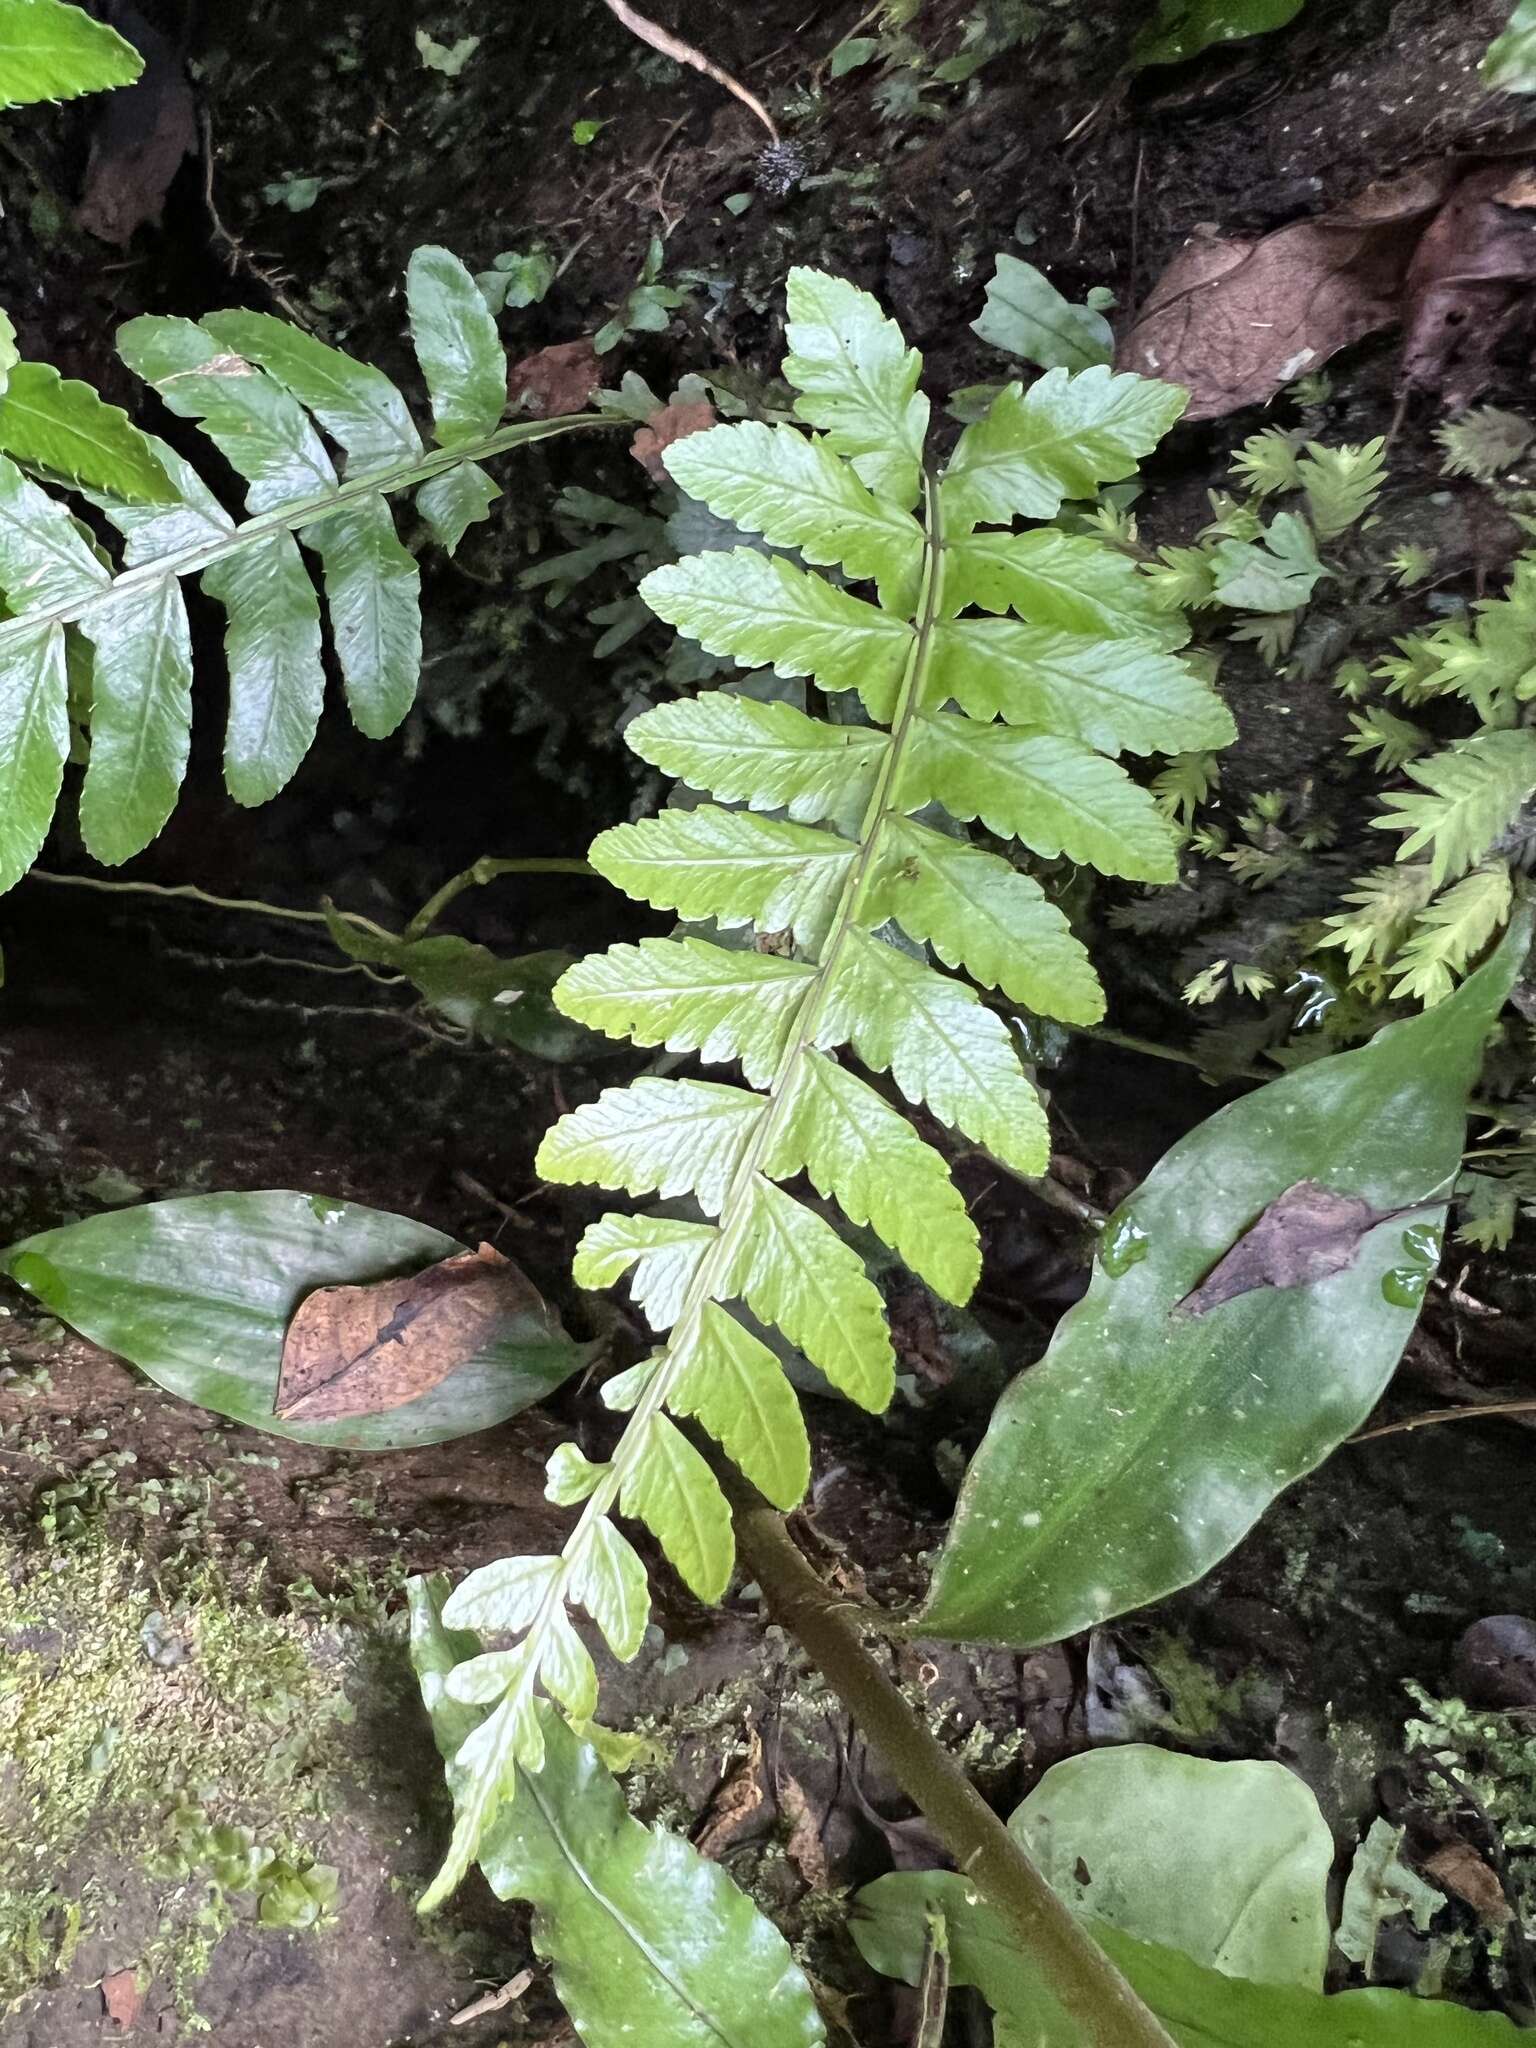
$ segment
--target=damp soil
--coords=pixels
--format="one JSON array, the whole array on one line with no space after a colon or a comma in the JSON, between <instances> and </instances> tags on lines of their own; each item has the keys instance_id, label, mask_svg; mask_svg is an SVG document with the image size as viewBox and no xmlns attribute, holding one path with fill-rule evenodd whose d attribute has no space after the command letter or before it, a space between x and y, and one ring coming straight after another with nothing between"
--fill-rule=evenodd
<instances>
[{"instance_id":1,"label":"damp soil","mask_svg":"<svg viewBox=\"0 0 1536 2048\"><path fill-rule=\"evenodd\" d=\"M1513 153L1530 144L1519 103L1480 94L1475 63L1508 9L1498 0L1358 0L1125 90L1116 69L1137 6L1042 3L1039 37L906 119L882 118L869 75L828 82L824 58L862 10L801 0L730 12L687 0L655 11L780 105L821 87L819 110L793 123L794 175L766 178L752 119L708 82L639 50L598 4L316 10L300 35L290 6L167 9L154 24L193 71L204 147L124 251L105 247L72 220L92 138L89 107L13 115L0 157L0 250L22 347L134 404L109 338L124 317L237 303L296 312L325 335L406 375L398 281L411 248L440 240L478 268L538 237L566 260L546 300L504 324L513 355L593 331L634 281L653 233L697 288L665 333L635 337L613 360L665 393L690 368L771 375L782 345L779 285L791 261L839 269L882 295L944 389L997 377L997 359L970 332L995 249L1021 245L1069 294L1106 284L1131 308L1195 224L1262 233L1432 155ZM258 1800L229 1779L199 1788L215 1816L273 1832L340 1870L335 1920L297 1934L261 1926L248 1897L224 1900L217 1940L165 1945L198 1882L147 1876L142 1830L44 1871L31 1978L0 2023L4 2048L69 2048L115 2036L98 1986L114 1970L147 1974L137 2033L242 2047L567 2040L545 1986L463 2027L449 2018L532 1960L525 1917L472 1886L430 1930L410 1910L445 1823L438 1766L403 1672L399 1583L557 1541L542 1468L563 1437L600 1449L607 1422L584 1381L483 1437L371 1461L262 1436L183 1405L0 1287L0 1541L12 1585L44 1583L62 1556L111 1555L132 1597L177 1604L193 1658L202 1637L187 1556L216 1562L232 1609L282 1616L349 1712L297 1780ZM551 1117L601 1073L462 1042L338 965L321 932L208 904L30 881L0 905L0 1224L7 1241L123 1200L220 1189L295 1188L394 1209L516 1258L583 1335L590 1312L567 1278L585 1200L538 1184L531 1158ZM1140 1728L1220 1754L1279 1755L1310 1778L1345 1849L1401 1754L1406 1682L1453 1690L1457 1639L1472 1621L1536 1604L1528 1504L1534 1442L1520 1423L1466 1421L1341 1449L1198 1588L1115 1629L1026 1657L901 1650L899 1674L1002 1807L1060 1754ZM186 799L162 838L119 878L311 908L323 895L398 928L442 880L480 855L569 854L647 795L615 735L659 677L660 637L604 662L578 603L546 611L517 579L555 540L546 506L567 480L644 503L644 473L620 451L584 463L535 449L454 562L427 561L423 702L398 741L371 746L333 708L292 787L260 812L237 811L219 793L216 718L202 717ZM1055 1202L966 1160L958 1168L989 1253L975 1314L952 1318L910 1283L889 1294L904 1394L885 1421L811 1399L816 1480L800 1533L826 1568L887 1603L913 1598L988 1407L1084 1287L1093 1226L1221 1096L1189 1068L1077 1040L1054 1068ZM605 1674L612 1710L655 1731L658 1756L633 1787L640 1809L708 1838L793 1934L859 2043L899 2040L906 2018L847 1952L826 1899L921 1846L921 1826L748 1594L707 1613L658 1573L658 1621L636 1666ZM1531 1393L1536 1290L1518 1246L1442 1282L1380 1420L1464 1400ZM1399 410L1389 336L1335 365L1328 432L1357 441L1395 425L1393 488L1423 498L1450 575L1495 577L1520 542L1442 487L1427 408ZM1256 660L1223 672L1243 733L1226 769L1233 809L1254 790L1340 779L1341 709L1321 681L1280 684ZM503 952L605 943L625 921L589 882L513 879L459 898L448 926ZM1154 470L1152 539L1188 538L1243 419L1177 433ZM1104 931L1116 1022L1156 1040L1188 1034L1162 942ZM1271 897L1206 902L1204 926L1301 917L1334 901L1358 849L1346 842ZM64 1672L99 1620L86 1610L2 1646ZM760 1731L772 1753L771 1793L731 1819L730 1771ZM456 77L422 63L416 29L482 40ZM44 859L54 875L91 876L66 817ZM950 51L965 7L929 0L923 34ZM26 1786L0 1768L0 1813L26 1831ZM791 1783L818 1817L819 1862L793 1824Z\"/></svg>"}]
</instances>

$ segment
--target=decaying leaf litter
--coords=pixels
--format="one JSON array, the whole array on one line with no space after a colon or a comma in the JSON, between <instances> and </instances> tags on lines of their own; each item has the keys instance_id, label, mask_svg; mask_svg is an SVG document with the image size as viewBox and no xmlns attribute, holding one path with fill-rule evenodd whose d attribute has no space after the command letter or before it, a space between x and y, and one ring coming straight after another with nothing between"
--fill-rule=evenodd
<instances>
[{"instance_id":1,"label":"decaying leaf litter","mask_svg":"<svg viewBox=\"0 0 1536 2048\"><path fill-rule=\"evenodd\" d=\"M1329 41L1334 25L1293 27L1272 52L1265 43L1211 57L1206 74L1152 73L1135 86L1128 108L1100 118L1080 145L1057 146L1099 97L1062 61L1059 123L1020 149L1022 105L1039 121L1034 79L1002 57L980 74L981 93L974 108L931 95L939 115L909 115L897 134L910 150L886 147L889 130L870 107L880 80L861 65L837 79L806 181L839 170L857 174L873 154L890 158L882 177L853 184L847 176L773 198L752 183L757 139L733 134L731 113L698 77L642 93L627 88L634 51L617 35L608 45L591 29L581 57L604 51L602 64L566 76L568 106L526 147L526 171L492 230L481 205L472 219L432 166L474 153L476 126L512 52L483 21L429 23L436 43L451 50L459 32L483 37L452 84L406 51L387 69L389 120L441 138L413 156L382 132L358 148L377 107L354 124L334 116L337 132L317 149L298 60L277 46L267 58L269 96L258 141L254 113L242 112L235 83L208 91L220 217L245 250L242 290L260 292L265 274L286 296L314 285L305 255L317 225L330 233L346 221L325 282L363 332L388 337L399 318L383 305L375 281L397 268L394 239L410 216L402 246L439 239L471 256L477 269L532 230L563 231L562 254L589 226L596 230L550 297L507 327L514 357L595 332L640 275L648 233L669 228L667 280L691 266L728 282L695 285L691 302L666 332L631 338L635 364L664 401L679 375L722 360L770 369L778 357L767 308L780 242L792 255L829 260L880 288L934 364L934 390L1002 379L1018 367L971 333L995 252L1015 249L1080 306L1096 285L1115 289L1120 305L1108 317L1123 338L1152 315L1157 278L1200 222L1212 222L1216 240L1254 243L1347 208L1355 194L1413 172L1422 126L1406 116L1395 146L1383 111L1399 94L1385 69L1370 72L1365 88L1358 54ZM183 1193L202 1163L199 1141L223 1150L207 1186L348 1194L374 1207L427 1220L470 1246L489 1236L546 1286L560 1270L562 1221L548 1202L527 1201L533 1141L554 1107L539 1076L510 1102L470 1074L467 1054L429 1039L412 1024L370 1023L365 1075L358 1072L354 1024L324 1013L331 991L296 998L291 981L276 967L234 971L222 964L257 950L239 921L126 900L104 907L60 892L45 907L78 933L82 959L118 962L127 977L154 982L152 1011L166 1022L156 1036L104 1036L100 1084L76 1085L91 1107L81 1158L61 1166L41 1148L23 1169L28 1205L10 1236L62 1220L61 1193L110 1170L157 1194ZM1349 1641L1326 1642L1313 1658L1285 1647L1298 1627L1315 1636L1324 1612L1317 1600L1317 1530L1304 1520L1285 1524L1227 1567L1225 1577L1132 1631L1169 1728L1193 1728L1187 1682L1158 1627L1193 1651L1218 1690L1236 1688L1217 1718L1217 1740L1237 1753L1260 1754L1281 1713L1300 1718L1309 1740L1336 1747L1321 1702L1339 1697L1379 1730L1377 1755L1390 1761L1406 1710L1393 1690L1399 1677L1430 1671L1449 1682L1448 1652L1461 1623L1485 1609L1529 1607L1518 1586L1518 1457L1524 1447L1512 1432L1455 1474L1433 1432L1341 1460L1303 1499L1326 1531L1334 1514L1367 1512L1383 1556L1397 1553L1397 1590L1372 1553L1362 1579L1376 1605ZM547 815L513 824L509 842L505 789L453 750L447 727L429 727L417 757L412 815L433 788L453 790L451 830L459 836L452 853L432 848L431 870L367 818L336 827L330 813L364 773L377 771L338 739L314 764L316 780L294 792L288 826L254 846L204 812L214 854L194 863L206 888L282 901L313 901L320 891L382 911L373 877L381 871L389 901L383 923L400 930L414 907L453 869L491 849L499 854L578 845L583 835L558 822L581 812L615 815L612 755L572 777L572 758L596 720L578 713L564 730ZM1477 260L1436 271L1426 256L1413 300L1406 282L1430 229L1419 223L1404 270L1379 292L1383 339L1331 369L1341 410L1335 431L1357 442L1389 427L1406 384L1412 388L1395 444L1419 464L1426 490L1441 488L1427 436L1447 391L1454 398L1491 372L1486 358L1438 353L1429 306L1447 294L1470 311L1479 352L1508 317L1520 318L1520 232L1507 201L1468 196L1466 212L1446 218L1446 241ZM939 1358L955 1386L955 1358L975 1360L970 1372L1004 1374L1039 1347L1082 1256L1065 1209L1051 1210L1005 1186L979 1161L967 1186L1001 1255L982 1326L933 1325L913 1312L910 1356L915 1370ZM849 1569L909 1596L920 1589L915 1552L932 1541L936 1486L924 1444L933 1433L932 1416L899 1423L891 1435L862 1436L844 1413L820 1417L817 1447L827 1478L817 1500L816 1526L845 1547ZM1061 1181L1084 1208L1110 1212L1167 1143L1214 1105L1198 1081L1169 1088L1173 1067L1151 1069L1114 1050L1081 1050L1055 1086L1076 1132ZM464 1564L540 1542L509 1543L504 1532L476 1536L475 1512L448 1517L445 1467L425 1468L414 1493L409 1475L378 1464L367 1489L394 1503L380 1518L383 1528L431 1530L430 1540L381 1541L378 1526L349 1507L344 1468L307 1472L313 1484L295 1496L279 1474L248 1468L261 1478L265 1534L324 1560L313 1529L327 1516L338 1533L334 1553L383 1557L403 1546L412 1565ZM1040 1655L990 1703L991 1755L980 1760L1003 1810L1054 1754L1080 1747L1085 1671L1076 1652L1056 1666ZM1399 1411L1438 1404L1436 1387L1461 1378L1455 1400L1493 1384L1518 1391L1521 1352L1519 1296L1479 1269L1461 1277L1468 1297L1504 1313L1480 1320L1445 1303L1432 1313L1420 1359L1422 1394L1403 1389ZM738 1633L712 1645L686 1612L663 1620L667 1641L647 1666L640 1706L701 1716L739 1669L747 1639ZM833 1873L866 1878L884 1867L882 1839L837 1774L797 1757L781 1784L810 1783L809 1798L827 1814L821 1833L833 1851ZM592 914L574 890L556 911L542 910L532 895L475 909L454 927L498 951L570 941L570 925ZM1296 171L1282 137L1287 115L1330 89L1372 135L1358 162L1334 146ZM22 982L8 1075L32 1101L26 1129L48 1131L36 1101L58 1102L52 1031ZM798 65L793 22L752 24L737 47L713 52L759 89L789 85ZM201 1021L212 988L231 1030L248 1034L247 1091L278 1107L265 1116L198 1065ZM559 611L527 611L514 662L557 661L589 694L612 687L581 651ZM1466 78L1453 31L1463 28L1468 47L1498 26L1424 19L1391 24L1395 52L1419 53L1433 84ZM1221 488L1220 464L1178 451L1168 504L1146 506L1157 539L1181 540L1200 522L1206 485ZM1292 706L1287 746L1275 753L1272 721L1259 720L1247 787L1268 787L1316 771L1304 694ZM1437 157L1453 148L1464 184L1524 161L1508 134L1490 137L1482 101L1467 100L1464 134L1436 137ZM50 1422L41 1454L22 1467L32 1486L99 1453L91 1407ZM937 1703L953 1695L948 1724L957 1738L975 1712L976 1659L942 1653L939 1678L914 1650L907 1672ZM652 1792L702 1815L708 1807L719 1738L683 1732L678 1769L682 1790ZM129 282L106 275L88 246L34 257L54 275L89 279L115 318L140 309ZM184 1426L161 1419L154 1430L112 1411L112 1439L171 1471L192 1452ZM107 1083L125 1060L163 1099L181 1102L189 1070L198 1131L175 1132ZM1127 1009L1118 1017L1151 1037L1174 1037L1178 1014L1136 995L1148 976L1145 952L1125 941ZM1505 328L1487 389L1506 408L1522 410L1518 328ZM487 638L468 653L445 644L444 665L455 677L506 673L506 651ZM316 1063L306 1076L262 1042L274 1023L317 1038ZM872 1545L870 1503L883 1492L893 1458L904 1476L902 1516ZM1457 530L1471 572L1496 578L1507 541L1475 525L1470 539ZM979 1383L964 1369L949 1419L962 1437L985 1418ZM293 213L260 190L280 178L325 180L311 206ZM766 1804L758 1861L794 1835L793 1802ZM146 874L179 882L189 873L188 840L163 842ZM444 589L455 619L467 618L486 586L454 571ZM474 1486L489 1514L516 1515L478 1460ZM853 1780L877 1811L899 1824L902 1806L890 1787ZM787 1671L769 1672L764 1712L815 1714L798 1706L786 1709ZM969 276L953 276L955 221L976 244ZM38 913L15 899L22 943L36 960ZM1412 1553L1416 1595L1431 1605L1404 1610L1400 1552ZM570 122L590 115L606 124L590 145L568 145ZM1244 1692L1255 1669L1274 1673L1282 1704ZM535 1466L520 1512L548 1519ZM62 976L55 1002L82 1019L82 996ZM5 1395L19 1423L48 1393ZM344 104L351 72L325 70L326 92ZM1438 1502L1444 1534L1424 1535L1424 1497ZM786 1880L786 1903L815 1902L802 1876ZM654 166L649 162L675 112L685 121ZM1283 273L1282 317L1291 316L1295 273ZM511 582L494 556L465 564ZM1488 1589L1481 1609L1469 1604L1467 1577ZM751 205L729 213L722 201L751 188ZM341 887L333 852L351 869L355 891ZM35 355L53 338L36 325L28 340ZM1496 140L1499 162L1480 166L1479 150ZM178 1415L134 1396L147 1417ZM280 1443L262 1443L261 1454L299 1456ZM852 21L829 23L828 51ZM1248 680L1258 694L1275 687L1257 672ZM230 299L222 276L206 303ZM69 1206L90 1210L97 1197L75 1194ZM328 1503L320 1514L300 1511L302 1499ZM1278 86L1279 96L1253 115L1254 103ZM1019 218L1034 240L1009 240ZM372 1001L366 982L339 986ZM608 479L620 499L639 487ZM304 846L306 866L295 868L290 848ZM465 1194L464 1175L492 1197ZM436 2022L412 2021L423 2041ZM200 195L188 194L204 234ZM1357 1192L1348 1178L1333 1182L1345 1195ZM1400 1528L1412 1528L1412 1542L1399 1542Z\"/></svg>"}]
</instances>

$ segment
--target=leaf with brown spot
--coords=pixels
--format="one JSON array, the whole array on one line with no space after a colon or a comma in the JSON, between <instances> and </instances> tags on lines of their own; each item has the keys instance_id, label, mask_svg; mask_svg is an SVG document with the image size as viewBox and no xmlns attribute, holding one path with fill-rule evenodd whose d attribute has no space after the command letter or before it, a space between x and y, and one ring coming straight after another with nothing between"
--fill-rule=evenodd
<instances>
[{"instance_id":1,"label":"leaf with brown spot","mask_svg":"<svg viewBox=\"0 0 1536 2048\"><path fill-rule=\"evenodd\" d=\"M661 458L665 449L689 435L709 429L716 423L717 416L713 405L706 399L691 402L668 404L649 416L647 422L637 430L630 446L630 452L658 482L666 480L667 473Z\"/></svg>"},{"instance_id":2,"label":"leaf with brown spot","mask_svg":"<svg viewBox=\"0 0 1536 2048\"><path fill-rule=\"evenodd\" d=\"M601 385L601 375L591 336L547 346L511 365L508 375L508 401L510 410L540 419L581 412Z\"/></svg>"},{"instance_id":3,"label":"leaf with brown spot","mask_svg":"<svg viewBox=\"0 0 1536 2048\"><path fill-rule=\"evenodd\" d=\"M1192 1316L1204 1314L1228 1301L1262 1287L1290 1288L1306 1285L1353 1265L1365 1234L1384 1221L1407 1212L1401 1209L1378 1210L1362 1197L1342 1195L1313 1180L1303 1180L1286 1189L1261 1214L1212 1269L1203 1282L1176 1305L1176 1311Z\"/></svg>"},{"instance_id":4,"label":"leaf with brown spot","mask_svg":"<svg viewBox=\"0 0 1536 2048\"><path fill-rule=\"evenodd\" d=\"M321 1422L380 1413L417 1399L487 1347L518 1316L539 1305L539 1296L520 1269L484 1242L476 1252L456 1254L412 1276L369 1284L320 1288L302 1300L287 1329L273 1414L283 1421Z\"/></svg>"},{"instance_id":5,"label":"leaf with brown spot","mask_svg":"<svg viewBox=\"0 0 1536 2048\"><path fill-rule=\"evenodd\" d=\"M106 2016L121 2030L128 2031L134 2027L143 2002L143 1993L139 1985L136 1970L130 1967L107 1974L101 1981L100 1987Z\"/></svg>"}]
</instances>

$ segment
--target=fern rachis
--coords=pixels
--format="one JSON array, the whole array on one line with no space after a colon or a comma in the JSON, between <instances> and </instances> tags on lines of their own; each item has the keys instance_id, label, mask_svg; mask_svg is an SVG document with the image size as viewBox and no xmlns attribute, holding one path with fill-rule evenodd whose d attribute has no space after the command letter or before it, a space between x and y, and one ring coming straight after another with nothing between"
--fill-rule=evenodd
<instances>
[{"instance_id":1,"label":"fern rachis","mask_svg":"<svg viewBox=\"0 0 1536 2048\"><path fill-rule=\"evenodd\" d=\"M537 1165L544 1177L696 1202L696 1217L612 1212L588 1228L574 1264L578 1283L605 1287L627 1274L661 1347L603 1390L628 1421L609 1461L593 1465L568 1445L551 1460L549 1497L583 1511L558 1557L506 1559L472 1574L448 1601L448 1622L521 1638L460 1664L446 1681L453 1696L491 1708L450 1765L457 1812L453 1846L423 1905L437 1904L468 1869L496 1808L543 1753L535 1702L541 1686L584 1728L597 1703L594 1668L567 1610L583 1606L619 1657L635 1654L648 1612L644 1567L611 1516L640 1518L697 1596L719 1598L733 1565L730 1513L709 1465L671 1418L695 1419L776 1506L795 1505L810 1474L806 1431L777 1357L731 1305L776 1330L854 1402L876 1411L888 1402L896 1364L881 1300L860 1259L817 1208L785 1187L802 1175L855 1224L870 1226L946 1299L964 1301L980 1273L980 1242L944 1161L884 1095L841 1062L843 1049L1018 1172L1042 1171L1049 1146L1044 1112L1004 1021L936 960L1012 991L1046 1014L1091 1021L1104 1002L1085 951L1038 882L942 819L982 818L1034 846L1151 879L1175 873L1175 839L1153 800L1111 757L1120 750L1186 752L1225 745L1233 730L1224 706L1173 654L1178 624L1105 547L1075 601L1037 571L1081 549L1011 532L1014 517L1052 518L1065 498L1127 475L1181 410L1180 393L1100 368L1006 389L939 476L924 465L927 412L915 355L869 297L838 280L799 270L790 277L789 375L808 427L720 426L672 445L665 459L677 483L766 544L686 558L647 576L641 591L653 610L709 649L862 704L865 722L837 723L725 688L643 714L626 732L634 750L716 801L609 829L591 848L592 864L631 895L681 913L694 930L617 946L570 969L555 998L579 1022L711 1062L739 1061L750 1086L649 1075L568 1112L545 1138ZM875 602L795 565L786 551L874 584ZM962 616L971 591L983 591L1009 619ZM754 927L769 949L738 950L726 934Z\"/></svg>"}]
</instances>

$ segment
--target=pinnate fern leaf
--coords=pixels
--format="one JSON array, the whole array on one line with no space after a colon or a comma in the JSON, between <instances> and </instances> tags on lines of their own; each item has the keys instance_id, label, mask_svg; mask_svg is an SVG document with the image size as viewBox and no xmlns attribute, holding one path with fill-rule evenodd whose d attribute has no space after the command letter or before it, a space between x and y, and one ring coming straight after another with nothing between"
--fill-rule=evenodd
<instances>
[{"instance_id":1,"label":"pinnate fern leaf","mask_svg":"<svg viewBox=\"0 0 1536 2048\"><path fill-rule=\"evenodd\" d=\"M661 1345L603 1391L630 1421L606 1465L557 1460L552 1497L584 1504L553 1575L485 1609L479 1572L448 1602L448 1621L522 1632L518 1646L463 1666L492 1710L457 1755L458 1811L451 1853L424 1903L437 1903L464 1872L535 1742L535 1692L562 1697L556 1649L566 1608L583 1604L616 1650L615 1633L586 1592L594 1546L615 1542L615 1511L643 1520L694 1592L717 1597L732 1569L730 1522L713 1471L672 1417L694 1422L781 1508L797 1502L809 1476L806 1436L769 1334L807 1359L846 1397L873 1410L890 1400L897 1364L880 1294L834 1216L873 1231L949 1301L964 1301L980 1273L980 1242L942 1153L906 1114L917 1110L1024 1176L1046 1166L1047 1116L1004 1013L1009 1000L1075 1023L1099 1018L1104 997L1082 944L1024 859L1026 851L1144 880L1173 879L1177 841L1154 800L1117 762L1118 752L1211 750L1233 737L1226 708L1176 654L1185 626L1106 542L1047 531L981 533L1126 476L1183 408L1181 392L1098 368L1003 391L939 478L925 467L918 360L872 299L844 282L797 270L789 280L789 377L806 426L722 425L673 445L664 458L682 488L786 556L748 547L687 557L648 575L640 589L651 609L709 651L837 695L837 720L726 688L646 712L626 732L636 752L708 799L600 833L591 861L627 894L687 921L683 933L621 944L568 970L554 998L573 1018L648 1046L740 1067L747 1085L651 1073L570 1110L543 1140L540 1174L686 1206L601 1216L581 1241L575 1275L590 1287L628 1280ZM1019 852L973 844L964 827L978 818Z\"/></svg>"},{"instance_id":2,"label":"pinnate fern leaf","mask_svg":"<svg viewBox=\"0 0 1536 2048\"><path fill-rule=\"evenodd\" d=\"M389 497L412 487L426 525L450 551L496 494L478 459L571 426L570 419L503 424L506 363L490 317L469 273L444 249L419 249L407 283L412 332L432 403L436 446L427 448L402 394L381 372L267 314L233 311L190 320L145 315L120 330L119 354L168 409L197 426L244 483L245 517L232 515L189 463L83 384L62 380L48 365L15 363L0 409L0 735L0 891L11 886L38 855L58 799L70 743L63 662L66 639L78 635L89 653L90 750L80 799L87 851L110 865L129 859L152 840L173 810L188 757L192 699L189 636L182 584L193 575L225 611L229 696L224 756L226 787L240 804L265 803L295 774L313 740L324 698L324 614L353 721L369 738L387 737L412 707L421 668L419 569L397 534ZM82 494L122 540L120 563L104 560L57 491ZM317 557L325 608L305 558ZM16 3L0 14L0 47Z\"/></svg>"},{"instance_id":3,"label":"pinnate fern leaf","mask_svg":"<svg viewBox=\"0 0 1536 2048\"><path fill-rule=\"evenodd\" d=\"M1406 772L1420 787L1418 791L1387 793L1388 813L1372 821L1378 828L1406 832L1398 857L1407 860L1428 849L1433 884L1456 879L1479 862L1513 821L1536 787L1536 731L1524 728L1480 732L1453 748L1407 764Z\"/></svg>"}]
</instances>

